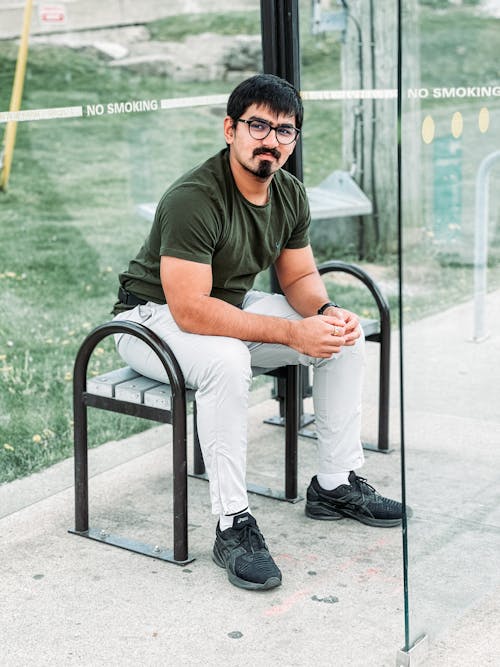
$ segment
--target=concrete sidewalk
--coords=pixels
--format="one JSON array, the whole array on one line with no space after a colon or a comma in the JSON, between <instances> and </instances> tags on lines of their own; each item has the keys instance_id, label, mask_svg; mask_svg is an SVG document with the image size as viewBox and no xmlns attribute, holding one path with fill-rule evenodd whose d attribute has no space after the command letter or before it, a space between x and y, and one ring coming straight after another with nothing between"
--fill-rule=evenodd
<instances>
[{"instance_id":1,"label":"concrete sidewalk","mask_svg":"<svg viewBox=\"0 0 500 667\"><path fill-rule=\"evenodd\" d=\"M304 516L304 503L287 504L251 495L251 508L285 579L281 588L255 593L236 589L211 559L215 522L209 511L207 483L190 478L189 491L190 551L197 560L183 568L67 534L73 523L72 460L35 475L0 487L1 628L0 663L9 667L29 665L270 665L395 666L397 651L404 645L402 530L371 528L353 521L315 522ZM428 654L420 665L500 665L500 642L492 626L500 608L500 593L496 564L500 539L500 515L498 510L499 430L498 383L499 334L476 346L455 333L470 311L468 304L408 327L405 334L407 494L415 513L408 530L410 561L410 601L412 634L421 626L431 640ZM91 451L91 524L170 549L171 528L171 468L170 427L160 426L122 442L109 443ZM257 401L251 409L248 478L276 488L283 485L283 430L262 423L278 409L265 387L256 392ZM392 393L392 454L366 453L367 462L362 472L381 493L401 497L398 411L399 397L395 388ZM378 346L369 344L363 435L367 441L376 437L376 371ZM299 488L304 493L315 466L316 442L301 438L299 445ZM485 414L478 414L469 387L477 391L480 378ZM487 311L500 320L500 292L490 296ZM393 388L398 386L397 340L393 347ZM500 321L491 322L492 331L500 332Z\"/></svg>"}]
</instances>

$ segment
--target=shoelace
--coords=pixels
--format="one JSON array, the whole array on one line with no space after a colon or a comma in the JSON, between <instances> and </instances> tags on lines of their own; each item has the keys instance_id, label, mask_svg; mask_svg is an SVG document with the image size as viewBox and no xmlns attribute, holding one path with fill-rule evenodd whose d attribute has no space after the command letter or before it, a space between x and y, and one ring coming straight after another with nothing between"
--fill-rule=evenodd
<instances>
[{"instance_id":1,"label":"shoelace","mask_svg":"<svg viewBox=\"0 0 500 667\"><path fill-rule=\"evenodd\" d=\"M372 500L381 504L387 508L395 508L399 506L399 503L397 501L387 498L382 497L376 490L376 489L367 482L366 478L363 478L356 475L355 481L358 482L357 486L362 497L363 501L363 506L365 506ZM369 490L367 495L365 489Z\"/></svg>"},{"instance_id":2,"label":"shoelace","mask_svg":"<svg viewBox=\"0 0 500 667\"><path fill-rule=\"evenodd\" d=\"M369 484L365 478L355 475L355 479L350 484L351 488L358 494L358 498L353 498L349 501L347 501L347 506L358 509L361 508L368 511L368 506L371 501L377 498L377 493L374 487Z\"/></svg>"},{"instance_id":3,"label":"shoelace","mask_svg":"<svg viewBox=\"0 0 500 667\"><path fill-rule=\"evenodd\" d=\"M259 529L256 526L248 525L241 530L244 534L242 539L248 542L250 549L252 553L266 547L264 539ZM253 547L255 542L255 548Z\"/></svg>"},{"instance_id":4,"label":"shoelace","mask_svg":"<svg viewBox=\"0 0 500 667\"><path fill-rule=\"evenodd\" d=\"M363 497L365 496L364 489L368 490L371 494L377 495L376 489L367 482L367 479L359 476L355 475L355 481L356 485L359 489Z\"/></svg>"}]
</instances>

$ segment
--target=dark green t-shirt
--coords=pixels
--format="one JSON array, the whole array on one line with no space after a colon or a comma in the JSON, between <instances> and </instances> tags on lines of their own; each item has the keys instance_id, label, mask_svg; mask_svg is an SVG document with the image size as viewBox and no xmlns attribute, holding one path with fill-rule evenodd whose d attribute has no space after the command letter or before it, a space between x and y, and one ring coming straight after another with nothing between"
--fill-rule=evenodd
<instances>
[{"instance_id":1,"label":"dark green t-shirt","mask_svg":"<svg viewBox=\"0 0 500 667\"><path fill-rule=\"evenodd\" d=\"M127 271L120 274L120 284L136 296L159 303L165 303L165 297L161 286L159 270L161 256L165 255L211 265L213 277L212 296L235 305L241 304L245 295L252 287L257 274L271 266L284 248L302 248L309 244L308 231L310 220L309 207L305 189L298 179L283 170L278 171L271 181L269 202L262 207L252 204L244 198L236 187L229 164L229 151L225 149L180 178L168 189L159 202L150 233L138 254L130 263Z\"/></svg>"}]
</instances>

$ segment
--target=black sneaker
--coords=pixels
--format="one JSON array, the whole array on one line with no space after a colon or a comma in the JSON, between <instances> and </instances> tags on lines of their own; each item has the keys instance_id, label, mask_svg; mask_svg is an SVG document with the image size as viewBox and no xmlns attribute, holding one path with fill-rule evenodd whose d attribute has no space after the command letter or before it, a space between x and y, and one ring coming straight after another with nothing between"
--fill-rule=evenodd
<instances>
[{"instance_id":1,"label":"black sneaker","mask_svg":"<svg viewBox=\"0 0 500 667\"><path fill-rule=\"evenodd\" d=\"M349 484L342 485L330 491L322 489L316 477L313 477L307 491L307 500L305 510L306 515L311 518L323 520L337 520L347 516L371 526L389 527L401 525L402 519L402 505L397 501L382 496L363 478L351 471L348 478Z\"/></svg>"},{"instance_id":2,"label":"black sneaker","mask_svg":"<svg viewBox=\"0 0 500 667\"><path fill-rule=\"evenodd\" d=\"M262 535L253 516L248 513L244 513L234 517L232 528L221 531L218 523L216 530L216 538L213 550L213 561L222 568L226 568L229 581L236 586L251 590L261 590L273 588L281 584L281 573L270 554Z\"/></svg>"}]
</instances>

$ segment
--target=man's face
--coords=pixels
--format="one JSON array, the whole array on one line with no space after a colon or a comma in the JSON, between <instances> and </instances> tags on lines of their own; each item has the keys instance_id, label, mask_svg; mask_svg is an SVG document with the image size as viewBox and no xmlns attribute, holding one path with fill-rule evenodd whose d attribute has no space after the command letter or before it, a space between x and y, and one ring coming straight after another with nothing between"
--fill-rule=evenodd
<instances>
[{"instance_id":1,"label":"man's face","mask_svg":"<svg viewBox=\"0 0 500 667\"><path fill-rule=\"evenodd\" d=\"M224 126L226 142L230 145L231 159L235 160L247 171L259 179L266 180L283 166L295 148L296 140L288 144L279 143L275 130L271 130L267 137L258 140L250 135L248 123L236 122L234 127L232 118L226 117ZM295 115L276 114L264 106L253 104L242 114L241 119L247 121L263 121L273 127L284 126L295 127Z\"/></svg>"}]
</instances>

